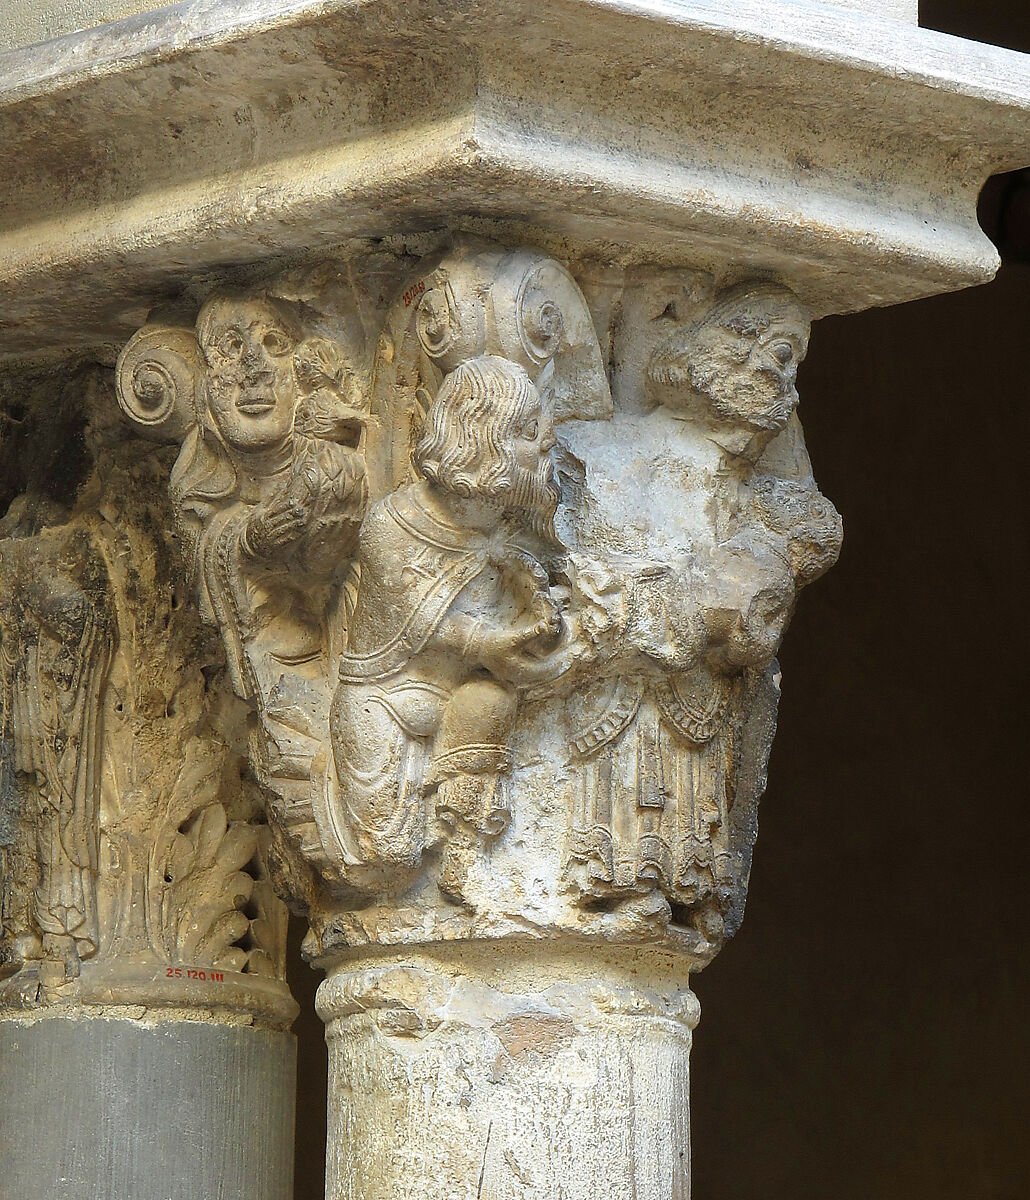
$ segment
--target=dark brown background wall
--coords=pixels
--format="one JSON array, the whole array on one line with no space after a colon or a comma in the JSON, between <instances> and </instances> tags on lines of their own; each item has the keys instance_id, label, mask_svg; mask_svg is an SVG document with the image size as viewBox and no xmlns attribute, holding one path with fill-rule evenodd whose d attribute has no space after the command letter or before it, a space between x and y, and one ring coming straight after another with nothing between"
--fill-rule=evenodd
<instances>
[{"instance_id":1,"label":"dark brown background wall","mask_svg":"<svg viewBox=\"0 0 1030 1200\"><path fill-rule=\"evenodd\" d=\"M1030 192L1019 179L994 183L983 198L982 219L1011 260L988 287L910 305L819 322L801 378L802 413L818 480L845 517L846 541L839 565L804 596L783 650L784 693L746 919L740 933L695 985L704 1009L693 1056L694 1189L698 1200L1028 1200L1030 1196L1030 1062L1027 1027L1030 1012L1028 716L1028 607L1027 455L1030 449L1030 264ZM302 1007L296 1200L320 1200L324 1149L325 1051L312 1003L316 978L298 962L293 982ZM1030 52L1029 0L922 0L923 25Z\"/></svg>"}]
</instances>

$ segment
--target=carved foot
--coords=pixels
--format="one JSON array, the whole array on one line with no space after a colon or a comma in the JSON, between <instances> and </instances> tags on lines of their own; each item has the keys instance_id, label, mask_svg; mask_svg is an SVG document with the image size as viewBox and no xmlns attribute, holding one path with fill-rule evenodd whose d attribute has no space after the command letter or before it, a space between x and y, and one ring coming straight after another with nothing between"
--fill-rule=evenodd
<instances>
[{"instance_id":1,"label":"carved foot","mask_svg":"<svg viewBox=\"0 0 1030 1200\"><path fill-rule=\"evenodd\" d=\"M495 774L460 774L440 781L436 795L437 815L451 830L445 842L442 858L438 886L445 895L461 903L466 903L466 884L469 871L481 848L484 838L494 837L503 832L510 823L511 815L504 778Z\"/></svg>"},{"instance_id":2,"label":"carved foot","mask_svg":"<svg viewBox=\"0 0 1030 1200\"><path fill-rule=\"evenodd\" d=\"M42 943L43 959L40 965L40 979L48 986L57 985L69 979L79 978L81 970L81 962L77 943L74 937L54 934L45 934Z\"/></svg>"}]
</instances>

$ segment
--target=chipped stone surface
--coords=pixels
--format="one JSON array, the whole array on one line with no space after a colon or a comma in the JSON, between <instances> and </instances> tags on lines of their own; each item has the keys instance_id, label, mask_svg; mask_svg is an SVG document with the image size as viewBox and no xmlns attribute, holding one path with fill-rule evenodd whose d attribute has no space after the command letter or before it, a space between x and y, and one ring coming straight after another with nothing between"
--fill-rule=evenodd
<instances>
[{"instance_id":1,"label":"chipped stone surface","mask_svg":"<svg viewBox=\"0 0 1030 1200\"><path fill-rule=\"evenodd\" d=\"M626 957L568 945L533 951L472 948L442 957L421 951L356 974L342 967L319 988L318 1007L327 1024L331 1090L342 1099L331 1111L326 1195L343 1200L419 1200L423 1197L488 1196L511 1200L540 1196L593 1200L599 1196L634 1196L642 1200L685 1200L689 1193L689 1049L699 1010L694 996L679 985L669 962L642 954ZM397 1020L399 1013L418 1014L416 1022Z\"/></svg>"},{"instance_id":2,"label":"chipped stone surface","mask_svg":"<svg viewBox=\"0 0 1030 1200\"><path fill-rule=\"evenodd\" d=\"M220 636L226 662L224 711L250 710L249 771L264 794L281 888L310 921L305 953L330 973L321 993L335 1070L330 1196L396 1196L416 1178L421 1195L471 1194L481 1175L499 1195L538 1185L548 1196L571 1171L570 1195L592 1196L611 1173L638 1196L686 1195L686 1053L694 1010L688 974L705 967L741 922L778 696L777 648L801 590L836 561L842 521L814 483L797 413L796 373L809 345L809 308L785 284L765 279L723 286L710 274L573 258L458 234L355 247L353 257L182 300L141 327L120 353L114 374L122 415L150 440L179 447L167 481L183 577L203 622ZM568 1114L548 1162L520 1124L549 1105ZM674 1135L648 1160L618 1159L626 1139L651 1139L668 1124ZM569 972L540 1004L523 991L544 967ZM476 1104L429 1086L454 1066ZM634 1077L662 1081L649 1109L633 1094ZM491 1151L484 1140L510 1106L514 1124ZM499 992L495 976L503 963L516 964ZM602 1128L604 1152L584 1154Z\"/></svg>"},{"instance_id":3,"label":"chipped stone surface","mask_svg":"<svg viewBox=\"0 0 1030 1200\"><path fill-rule=\"evenodd\" d=\"M125 347L117 365L118 402L143 433L181 446L169 479L177 540L202 620L221 635L232 692L254 712L249 761L283 841L296 903L308 907L314 958L364 945L574 935L605 941L668 942L701 968L740 920L777 696L774 655L800 590L834 563L841 543L841 519L815 486L796 413L796 371L808 348L809 312L783 284L756 281L721 289L709 275L589 265L592 305L566 265L538 251L461 238L419 261L380 252L350 261L343 291L319 273L270 278L262 289L211 292L192 321L147 323ZM392 295L380 286L389 266L396 281Z\"/></svg>"},{"instance_id":4,"label":"chipped stone surface","mask_svg":"<svg viewBox=\"0 0 1030 1200\"><path fill-rule=\"evenodd\" d=\"M247 1028L288 1023L293 1008L281 978L283 899L306 916L331 1055L329 1200L689 1196L688 1053L698 1011L688 977L708 965L742 920L781 682L775 656L802 591L835 562L842 520L815 483L798 412L797 375L816 316L958 288L991 276L997 257L975 222L976 193L987 174L1030 162L1030 72L1021 56L917 30L908 6L652 0L474 0L461 6L426 0L189 0L171 8L0 57L0 292L0 487L2 1005L27 1028L96 1007L150 1028L154 1019Z\"/></svg>"}]
</instances>

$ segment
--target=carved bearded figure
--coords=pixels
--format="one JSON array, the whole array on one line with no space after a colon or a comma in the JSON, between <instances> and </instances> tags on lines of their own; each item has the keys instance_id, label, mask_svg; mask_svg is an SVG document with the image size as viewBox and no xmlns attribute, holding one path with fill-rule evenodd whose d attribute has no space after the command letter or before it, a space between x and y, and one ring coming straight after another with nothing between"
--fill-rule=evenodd
<instances>
[{"instance_id":1,"label":"carved bearded figure","mask_svg":"<svg viewBox=\"0 0 1030 1200\"><path fill-rule=\"evenodd\" d=\"M725 292L697 323L683 325L654 349L646 370L646 388L652 400L666 407L672 414L695 423L711 440L729 453L755 461L776 434L785 429L798 403L796 372L808 349L809 317L791 291L776 284L742 284Z\"/></svg>"},{"instance_id":2,"label":"carved bearded figure","mask_svg":"<svg viewBox=\"0 0 1030 1200\"><path fill-rule=\"evenodd\" d=\"M584 895L598 899L653 898L657 891L710 943L722 936L725 917L743 892L754 833L754 814L735 809L742 766L753 779L763 775L771 728L757 699L772 693L765 677L794 606L797 589L831 566L840 548L840 518L811 481L756 474L754 465L791 420L797 402L796 371L808 344L808 318L792 293L772 284L732 288L697 321L678 327L654 347L644 375L647 394L684 425L683 438L712 442L719 452L710 478L722 501L711 544L695 543L693 566L686 570L659 566L625 580L631 615L621 673L573 700L575 754L582 765L582 794L574 820L570 856L572 875ZM799 427L783 436L801 441Z\"/></svg>"},{"instance_id":3,"label":"carved bearded figure","mask_svg":"<svg viewBox=\"0 0 1030 1200\"><path fill-rule=\"evenodd\" d=\"M418 867L430 836L432 806L448 835L439 881L442 889L459 898L468 854L479 839L495 836L508 825L510 811L504 783L512 762L508 744L521 689L548 680L561 670L555 648L563 626L543 568L516 538L553 535L553 520L561 494L551 455L555 442L551 417L524 369L508 360L486 354L463 363L446 376L428 412L413 458L419 477L372 506L362 527L358 559L361 579L331 716L334 763L330 768L328 806L350 861L349 878L357 887L372 890L404 884Z\"/></svg>"}]
</instances>

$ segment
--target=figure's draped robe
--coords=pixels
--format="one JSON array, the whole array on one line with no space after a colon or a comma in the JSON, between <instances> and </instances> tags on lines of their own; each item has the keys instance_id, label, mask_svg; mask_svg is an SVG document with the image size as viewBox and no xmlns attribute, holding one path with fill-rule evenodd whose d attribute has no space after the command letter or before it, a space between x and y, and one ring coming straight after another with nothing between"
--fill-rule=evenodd
<instances>
[{"instance_id":1,"label":"figure's draped robe","mask_svg":"<svg viewBox=\"0 0 1030 1200\"><path fill-rule=\"evenodd\" d=\"M13 750L13 771L35 778L38 793L37 856L39 873L31 904L31 923L39 934L72 940L80 960L96 954L99 937L95 888L99 849L103 692L113 658L116 636L105 565L85 529L64 527L8 543L7 564L19 586L3 607L2 702L3 744Z\"/></svg>"},{"instance_id":2,"label":"figure's draped robe","mask_svg":"<svg viewBox=\"0 0 1030 1200\"><path fill-rule=\"evenodd\" d=\"M402 489L372 506L362 527L359 552L360 586L350 629L348 651L341 655L331 725L336 769L328 772L328 808L343 846L353 864L416 869L425 845L428 820L425 797L431 739L454 692L454 684L441 685L430 671L420 672L413 662L428 646L461 592L488 567L491 539L475 531L444 526L418 504L412 489Z\"/></svg>"},{"instance_id":3,"label":"figure's draped robe","mask_svg":"<svg viewBox=\"0 0 1030 1200\"><path fill-rule=\"evenodd\" d=\"M736 875L728 836L734 784L734 730L728 715L737 683L700 667L662 681L644 675L609 680L583 697L579 710L580 724L573 738L574 755L583 767L570 853L583 889L599 898L645 893L655 886L674 903L688 906L709 903L724 909L733 891Z\"/></svg>"}]
</instances>

